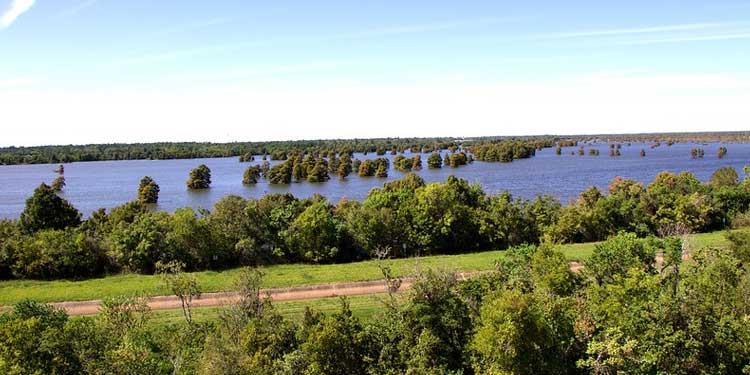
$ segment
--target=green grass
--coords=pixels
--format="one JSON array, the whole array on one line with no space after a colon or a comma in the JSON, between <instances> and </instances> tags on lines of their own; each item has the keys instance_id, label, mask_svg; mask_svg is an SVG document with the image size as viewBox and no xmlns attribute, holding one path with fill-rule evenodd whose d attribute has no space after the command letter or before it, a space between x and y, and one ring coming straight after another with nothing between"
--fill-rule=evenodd
<instances>
[{"instance_id":1,"label":"green grass","mask_svg":"<svg viewBox=\"0 0 750 375\"><path fill-rule=\"evenodd\" d=\"M0 282L0 305L11 305L23 299L28 298L44 302L67 301L78 301L100 299L108 296L125 295L141 292L150 295L159 295L170 294L162 285L158 277L148 275L126 274L79 281L59 280L55 281L15 280ZM263 287L269 288L298 286L328 283L376 280L382 277L376 261L365 261L355 263L327 265L278 265L261 267L266 274ZM456 255L447 255L391 260L385 261L398 276L413 275L420 268L441 268L461 272L481 271L492 269L496 260L503 256L504 251L487 251L475 253ZM196 272L195 274L204 292L228 291L240 270L234 270ZM722 231L712 233L691 235L688 241L690 248L706 246L724 246L726 242ZM570 260L584 260L591 255L596 243L585 243L559 246Z\"/></svg>"},{"instance_id":2,"label":"green grass","mask_svg":"<svg viewBox=\"0 0 750 375\"><path fill-rule=\"evenodd\" d=\"M341 300L338 296L318 299L297 301L275 302L273 305L275 310L287 319L300 321L304 314L305 308L308 307L317 312L332 313L340 311L341 307ZM361 319L365 320L371 317L384 306L384 301L388 298L386 294L373 294L375 295L353 296L346 297L353 315ZM149 320L149 323L155 326L163 326L176 323L184 322L183 311L179 310L163 310L153 311ZM205 307L193 309L193 318L195 322L216 321L222 308L220 307Z\"/></svg>"}]
</instances>

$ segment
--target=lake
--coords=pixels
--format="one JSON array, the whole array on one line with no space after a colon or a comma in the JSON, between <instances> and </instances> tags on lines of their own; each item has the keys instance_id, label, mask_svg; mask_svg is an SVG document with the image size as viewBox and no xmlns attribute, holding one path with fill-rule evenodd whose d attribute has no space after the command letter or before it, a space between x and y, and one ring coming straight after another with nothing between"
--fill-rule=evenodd
<instances>
[{"instance_id":1,"label":"lake","mask_svg":"<svg viewBox=\"0 0 750 375\"><path fill-rule=\"evenodd\" d=\"M496 193L507 190L517 196L529 198L542 194L551 194L565 203L592 185L604 189L615 175L648 183L661 171L689 171L705 182L715 170L724 166L734 167L741 175L743 165L750 163L750 144L724 144L729 153L722 159L717 158L718 143L703 145L680 143L651 149L648 144L634 143L630 146L623 144L620 157L608 157L609 145L602 143L593 145L601 151L599 156L569 155L579 147L563 147L563 155L556 155L553 147L537 152L535 157L507 163L493 163L479 162L457 168L426 169L428 154L422 154L424 169L416 172L428 182L443 182L451 174L482 186L487 193ZM61 196L70 201L87 216L100 207L111 208L136 198L139 181L145 175L152 176L161 187L158 209L172 211L179 207L211 208L216 201L229 194L257 198L269 193L291 193L300 198L320 194L335 202L343 198L362 200L373 187L381 186L383 182L400 178L404 175L391 167L388 179L351 175L345 181L333 176L329 182L315 184L304 182L287 185L272 185L262 179L257 185L249 186L242 185L242 175L248 165L261 163L260 158L253 163L240 163L236 157L226 158L175 160L144 160L85 162L65 164L66 187ZM0 218L17 218L23 210L25 201L41 182L51 183L57 176L53 171L57 164L0 166ZM185 186L189 171L203 162L212 172L212 187L204 191L188 191ZM690 149L700 147L706 151L703 159L690 159ZM376 154L354 154L358 159L375 158ZM645 149L648 156L641 158L639 154L641 149Z\"/></svg>"}]
</instances>

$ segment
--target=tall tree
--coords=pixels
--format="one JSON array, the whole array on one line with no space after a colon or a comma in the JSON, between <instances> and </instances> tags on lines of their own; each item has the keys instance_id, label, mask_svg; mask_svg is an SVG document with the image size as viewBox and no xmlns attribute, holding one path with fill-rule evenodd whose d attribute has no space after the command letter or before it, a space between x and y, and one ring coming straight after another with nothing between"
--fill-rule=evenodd
<instances>
[{"instance_id":1,"label":"tall tree","mask_svg":"<svg viewBox=\"0 0 750 375\"><path fill-rule=\"evenodd\" d=\"M26 202L25 210L21 213L19 222L23 230L30 233L45 229L62 229L79 225L81 221L81 213L76 209L66 200L59 197L50 186L43 183L34 191L34 193Z\"/></svg>"}]
</instances>

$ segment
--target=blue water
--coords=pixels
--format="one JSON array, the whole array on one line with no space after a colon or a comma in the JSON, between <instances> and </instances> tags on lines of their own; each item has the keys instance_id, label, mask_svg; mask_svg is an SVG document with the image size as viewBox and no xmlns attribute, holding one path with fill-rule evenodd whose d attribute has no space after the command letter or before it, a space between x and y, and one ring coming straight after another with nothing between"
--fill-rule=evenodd
<instances>
[{"instance_id":1,"label":"blue water","mask_svg":"<svg viewBox=\"0 0 750 375\"><path fill-rule=\"evenodd\" d=\"M650 149L648 144L633 143L630 147L623 143L620 157L608 157L608 144L595 144L600 151L599 157L570 155L577 147L563 148L563 155L556 155L554 149L543 149L533 158L506 163L491 163L479 162L453 169L447 168L432 170L426 168L427 154L422 155L424 169L416 172L428 182L442 182L451 174L482 186L487 193L495 193L507 190L517 196L528 198L541 194L551 194L565 203L592 185L604 189L615 175L648 183L661 171L689 171L705 182L716 169L725 166L734 167L741 175L743 166L750 163L750 144L725 144L729 153L722 159L717 158L718 143L703 145L684 143ZM161 187L158 209L169 211L186 206L210 209L217 200L229 194L258 198L267 193L289 192L298 197L309 197L316 193L325 196L334 203L343 198L362 200L373 187L381 186L383 182L400 178L404 174L391 169L387 179L352 175L343 181L334 176L326 183L294 183L286 186L270 185L265 179L253 186L244 186L241 181L244 170L248 165L260 163L239 163L235 157L209 159L110 161L65 164L66 187L62 195L86 215L101 207L112 208L135 198L139 180L145 175L152 176ZM23 209L25 201L41 182L51 183L57 176L53 171L58 165L19 165L15 166L0 166L0 218L17 218ZM212 170L212 184L210 189L203 191L187 191L185 184L189 171L203 162ZM690 148L701 147L705 150L705 158L690 160ZM356 159L375 158L374 154L363 155L357 154ZM641 149L646 149L647 157L641 158L639 154Z\"/></svg>"}]
</instances>

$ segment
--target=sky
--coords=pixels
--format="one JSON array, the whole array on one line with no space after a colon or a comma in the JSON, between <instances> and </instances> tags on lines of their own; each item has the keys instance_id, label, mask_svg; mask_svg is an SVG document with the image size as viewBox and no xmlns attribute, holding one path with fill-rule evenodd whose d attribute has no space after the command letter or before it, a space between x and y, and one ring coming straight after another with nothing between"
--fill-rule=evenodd
<instances>
[{"instance_id":1,"label":"sky","mask_svg":"<svg viewBox=\"0 0 750 375\"><path fill-rule=\"evenodd\" d=\"M618 133L750 130L750 0L676 1L386 1L304 1L0 0L0 146L171 141L248 141L345 138Z\"/></svg>"}]
</instances>

